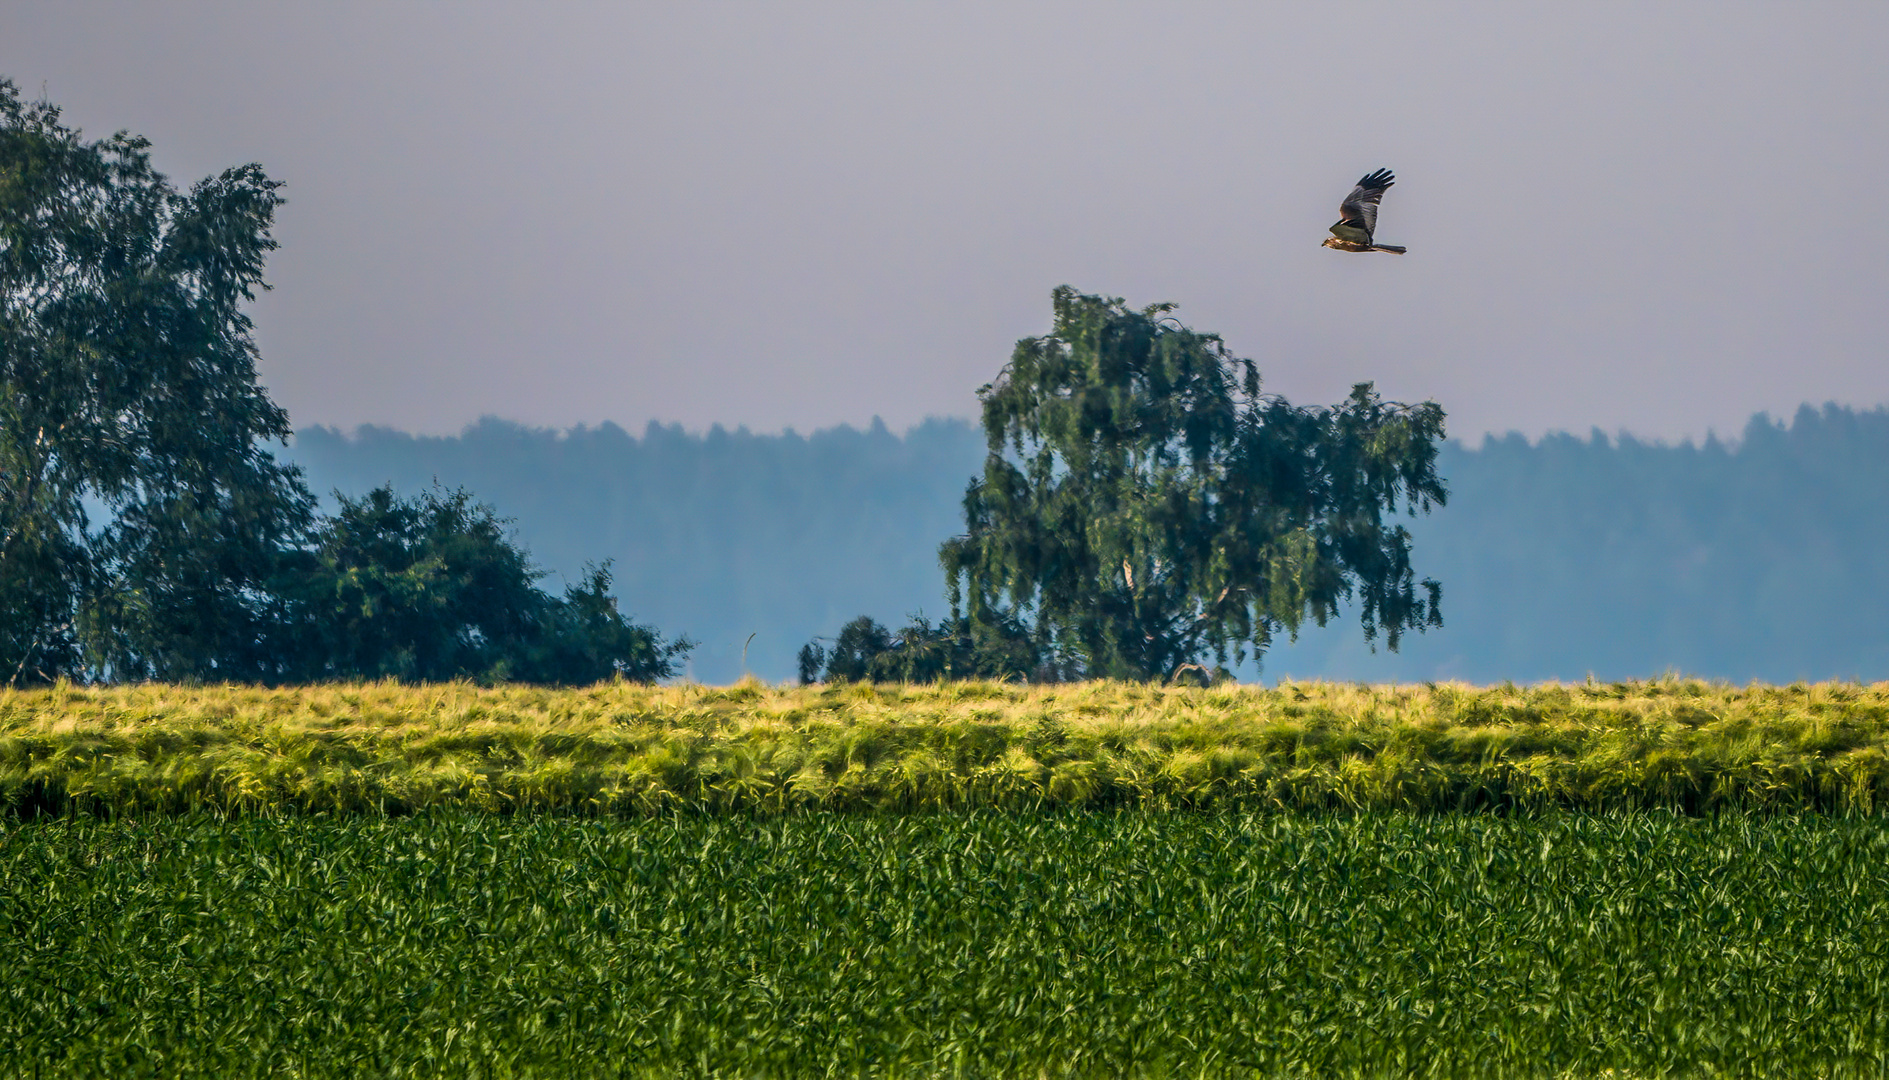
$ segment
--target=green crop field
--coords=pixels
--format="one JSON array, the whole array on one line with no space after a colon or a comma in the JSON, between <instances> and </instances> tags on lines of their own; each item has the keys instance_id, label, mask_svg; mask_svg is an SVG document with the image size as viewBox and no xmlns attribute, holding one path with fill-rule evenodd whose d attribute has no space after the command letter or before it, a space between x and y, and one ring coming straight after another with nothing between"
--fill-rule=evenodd
<instances>
[{"instance_id":1,"label":"green crop field","mask_svg":"<svg viewBox=\"0 0 1889 1080\"><path fill-rule=\"evenodd\" d=\"M1643 1077L1889 1076L1889 685L1731 686L1672 679L1638 684L1167 689L1140 685L484 688L475 686L147 687L0 692L0 1077L1220 1076Z\"/></svg>"},{"instance_id":2,"label":"green crop field","mask_svg":"<svg viewBox=\"0 0 1889 1080\"><path fill-rule=\"evenodd\" d=\"M1276 688L1177 689L1115 683L1031 687L991 684L795 688L607 685L567 690L378 684L275 689L147 687L0 692L0 812L400 812L439 807L631 816L687 809L762 812L1119 806L1453 811L1483 809L1783 809L1873 813L1889 807L1889 683L1734 687L1678 680L1526 687L1286 685Z\"/></svg>"},{"instance_id":3,"label":"green crop field","mask_svg":"<svg viewBox=\"0 0 1889 1080\"><path fill-rule=\"evenodd\" d=\"M622 821L451 811L418 815L46 820L3 826L0 853L0 1075L107 1077L889 1076L1879 1077L1889 1070L1889 835L1882 820L1818 815L1215 813L1139 810L886 814L670 815Z\"/></svg>"}]
</instances>

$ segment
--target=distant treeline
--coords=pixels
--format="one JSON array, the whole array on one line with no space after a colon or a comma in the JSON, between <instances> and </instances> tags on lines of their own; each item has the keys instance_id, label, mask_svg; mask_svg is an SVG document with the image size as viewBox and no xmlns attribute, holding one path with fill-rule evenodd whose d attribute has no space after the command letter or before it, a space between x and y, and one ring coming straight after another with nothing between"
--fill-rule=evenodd
<instances>
[{"instance_id":1,"label":"distant treeline","mask_svg":"<svg viewBox=\"0 0 1889 1080\"><path fill-rule=\"evenodd\" d=\"M1411 521L1417 573L1442 581L1444 628L1405 638L1401 653L1370 653L1353 626L1314 629L1265 657L1264 675L1368 680L1618 678L1676 672L1735 681L1889 677L1889 543L1889 410L1803 407L1787 425L1755 416L1735 442L1665 445L1606 435L1486 438L1478 448L1448 444L1438 465L1452 492L1447 508ZM725 683L747 669L770 680L793 678L797 648L862 613L894 625L913 612L945 613L938 544L964 528L959 500L985 455L982 433L962 420L930 420L899 437L881 425L765 436L717 427L702 435L652 423L639 438L612 424L556 432L488 419L453 437L418 437L382 428L302 430L290 451L317 492L362 493L377 485L465 487L516 521L520 540L552 571L576 582L584 562L612 559L625 613L701 642L691 661L696 679Z\"/></svg>"},{"instance_id":2,"label":"distant treeline","mask_svg":"<svg viewBox=\"0 0 1889 1080\"><path fill-rule=\"evenodd\" d=\"M585 563L614 559L615 589L625 614L699 642L690 662L695 679L729 683L741 675L743 647L749 635L748 669L771 680L792 678L799 646L864 612L892 622L919 608L935 616L945 608L937 551L940 541L963 528L958 502L984 451L980 432L962 421L929 421L900 437L876 422L864 432L845 426L803 435L758 435L716 427L704 436L653 424L638 439L614 424L553 433L488 418L455 437L418 437L382 428L361 428L351 438L324 427L300 432L289 456L304 465L316 493L363 491L386 481L405 492L434 484L466 488L516 521L519 537L548 570L574 581Z\"/></svg>"},{"instance_id":3,"label":"distant treeline","mask_svg":"<svg viewBox=\"0 0 1889 1080\"><path fill-rule=\"evenodd\" d=\"M1658 445L1623 437L1554 435L1532 444L1518 436L1485 439L1479 450L1451 447L1439 467L1453 487L1449 507L1413 525L1420 568L1444 581L1444 629L1407 642L1401 656L1365 658L1351 641L1330 634L1308 641L1302 654L1276 657L1273 668L1349 678L1573 679L1592 674L1608 679L1673 671L1742 682L1838 678L1889 679L1889 621L1882 614L1889 576L1889 411L1805 406L1786 425L1757 415L1734 443Z\"/></svg>"}]
</instances>

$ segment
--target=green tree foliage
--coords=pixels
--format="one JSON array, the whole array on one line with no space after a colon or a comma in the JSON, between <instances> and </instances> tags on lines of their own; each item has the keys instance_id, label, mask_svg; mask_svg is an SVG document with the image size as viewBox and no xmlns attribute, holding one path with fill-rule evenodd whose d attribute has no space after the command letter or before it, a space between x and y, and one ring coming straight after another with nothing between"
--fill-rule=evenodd
<instances>
[{"instance_id":1,"label":"green tree foliage","mask_svg":"<svg viewBox=\"0 0 1889 1080\"><path fill-rule=\"evenodd\" d=\"M968 532L940 549L954 610L978 626L1008 613L1028 615L1050 671L1065 675L1158 680L1205 659L1260 655L1280 628L1294 633L1308 617L1323 625L1345 601L1354 601L1368 641L1381 633L1394 651L1403 632L1441 625L1438 583L1413 576L1408 530L1384 519L1401 505L1411 514L1445 502L1446 490L1434 468L1445 416L1434 402L1410 406L1382 401L1367 382L1337 407L1301 408L1261 391L1256 365L1231 354L1218 336L1188 329L1170 316L1171 304L1131 311L1119 299L1082 295L1065 286L1055 290L1053 332L1021 341L996 381L980 389L988 451L984 471L963 497Z\"/></svg>"},{"instance_id":2,"label":"green tree foliage","mask_svg":"<svg viewBox=\"0 0 1889 1080\"><path fill-rule=\"evenodd\" d=\"M615 609L609 566L592 567L559 598L541 591L528 553L508 539L507 522L463 491L431 491L409 501L383 486L358 499L341 498L339 513L318 523L311 547L288 560L277 582L285 602L283 655L294 659L284 676L302 680L391 677L405 681L436 681L463 677L561 684L589 683L618 676L640 681L669 677L692 644L685 639L666 642L654 629L629 622Z\"/></svg>"},{"instance_id":3,"label":"green tree foliage","mask_svg":"<svg viewBox=\"0 0 1889 1080\"><path fill-rule=\"evenodd\" d=\"M385 676L413 679L474 677L560 683L667 676L690 646L624 620L609 593L610 566L590 567L560 600L534 587L539 574L493 514L462 492L404 501L381 489L319 521L299 469L278 463L266 447L291 435L287 417L256 381L257 351L243 306L260 288L280 186L254 165L233 169L181 193L150 166L148 141L125 134L86 143L49 104L23 102L13 84L0 79L0 681L9 685L68 676L104 680L260 680Z\"/></svg>"},{"instance_id":4,"label":"green tree foliage","mask_svg":"<svg viewBox=\"0 0 1889 1080\"><path fill-rule=\"evenodd\" d=\"M801 648L798 659L800 683L857 681L925 683L956 679L1044 678L1039 652L1028 631L1012 616L1002 613L980 624L960 616L934 624L922 615L913 615L907 625L895 633L868 616L860 616L845 624L829 649L813 640Z\"/></svg>"},{"instance_id":5,"label":"green tree foliage","mask_svg":"<svg viewBox=\"0 0 1889 1080\"><path fill-rule=\"evenodd\" d=\"M900 435L881 424L770 434L714 427L700 433L653 423L634 433L612 424L552 431L487 418L452 436L418 436L370 426L347 435L321 427L298 429L292 456L309 470L314 489L359 495L386 481L404 493L423 490L436 478L448 487L466 486L513 518L535 558L573 578L588 559L616 558L616 583L640 616L663 627L685 628L700 644L689 656L690 675L711 683L733 682L749 671L771 680L792 679L798 648L816 635L832 636L850 617L865 612L894 627L905 612L944 608L936 545L962 528L958 504L965 479L981 466L984 445L974 426L963 420L930 420Z\"/></svg>"},{"instance_id":6,"label":"green tree foliage","mask_svg":"<svg viewBox=\"0 0 1889 1080\"><path fill-rule=\"evenodd\" d=\"M288 419L257 383L250 321L241 309L262 283L279 186L254 164L232 169L180 193L150 165L147 141L122 133L87 143L49 104L23 102L14 84L0 79L0 680L12 683L90 671L117 677L250 677L265 669L269 600L259 586L277 547L306 521L312 504L294 469L277 463L263 445L289 436Z\"/></svg>"},{"instance_id":7,"label":"green tree foliage","mask_svg":"<svg viewBox=\"0 0 1889 1080\"><path fill-rule=\"evenodd\" d=\"M1364 681L1610 679L1674 670L1735 681L1889 677L1889 621L1856 598L1889 592L1889 410L1825 406L1786 419L1758 418L1736 439L1662 445L1622 436L1495 437L1442 445L1436 469L1450 480L1448 510L1408 522L1423 572L1448 584L1448 627L1369 656L1346 619L1265 653L1268 673ZM932 421L901 436L839 428L810 435L683 431L653 426L638 436L608 426L552 431L488 420L457 435L416 437L376 428L348 436L323 428L299 430L293 451L317 488L363 492L384 479L417 491L434 478L473 489L517 520L534 556L573 575L588 557L616 556L619 588L658 626L683 625L706 643L690 655L692 673L711 683L737 679L745 635L756 630L750 669L768 680L793 679L797 647L863 611L894 627L900 613L943 606L936 543L961 529L964 479L982 468L985 440L964 421Z\"/></svg>"},{"instance_id":8,"label":"green tree foliage","mask_svg":"<svg viewBox=\"0 0 1889 1080\"><path fill-rule=\"evenodd\" d=\"M871 681L881 658L890 653L893 647L891 633L882 625L868 616L861 615L842 627L830 650L823 651L817 643L810 643L802 649L801 676L803 683L814 682L813 674L824 662L826 679L836 681Z\"/></svg>"}]
</instances>

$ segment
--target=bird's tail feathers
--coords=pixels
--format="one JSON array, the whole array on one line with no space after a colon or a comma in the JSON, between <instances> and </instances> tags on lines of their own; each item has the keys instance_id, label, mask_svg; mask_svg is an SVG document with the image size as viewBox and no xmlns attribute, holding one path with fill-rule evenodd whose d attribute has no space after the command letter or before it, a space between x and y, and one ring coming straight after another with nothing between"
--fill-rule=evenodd
<instances>
[{"instance_id":1,"label":"bird's tail feathers","mask_svg":"<svg viewBox=\"0 0 1889 1080\"><path fill-rule=\"evenodd\" d=\"M1401 254L1406 253L1407 248L1402 246L1378 245L1373 244L1369 250Z\"/></svg>"}]
</instances>

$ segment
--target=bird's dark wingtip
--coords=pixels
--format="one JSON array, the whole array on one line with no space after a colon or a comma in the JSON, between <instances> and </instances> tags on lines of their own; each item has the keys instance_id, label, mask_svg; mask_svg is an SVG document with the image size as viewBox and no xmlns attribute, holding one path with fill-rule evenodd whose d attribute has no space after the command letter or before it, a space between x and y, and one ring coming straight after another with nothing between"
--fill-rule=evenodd
<instances>
[{"instance_id":1,"label":"bird's dark wingtip","mask_svg":"<svg viewBox=\"0 0 1889 1080\"><path fill-rule=\"evenodd\" d=\"M1394 175L1389 169L1381 168L1367 175L1359 181L1359 186L1369 189L1380 189L1387 188L1395 182Z\"/></svg>"}]
</instances>

